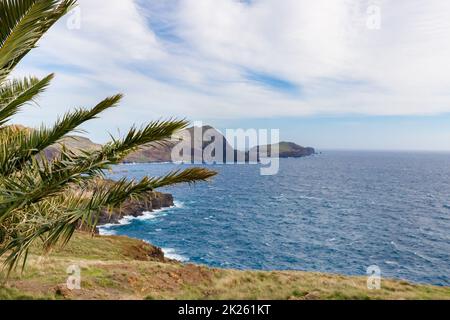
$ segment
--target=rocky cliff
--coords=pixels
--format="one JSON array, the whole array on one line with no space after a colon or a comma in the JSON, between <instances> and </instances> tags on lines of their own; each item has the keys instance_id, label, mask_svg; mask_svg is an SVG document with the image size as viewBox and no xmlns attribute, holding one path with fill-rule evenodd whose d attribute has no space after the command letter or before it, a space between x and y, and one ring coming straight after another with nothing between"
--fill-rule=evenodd
<instances>
[{"instance_id":1,"label":"rocky cliff","mask_svg":"<svg viewBox=\"0 0 450 320\"><path fill-rule=\"evenodd\" d=\"M58 144L48 147L44 152L47 158L52 159L56 157L59 154L62 143L67 147L67 149L72 151L76 153L80 151L94 151L100 149L101 145L93 142L89 139L84 137L76 136L67 136Z\"/></svg>"},{"instance_id":2,"label":"rocky cliff","mask_svg":"<svg viewBox=\"0 0 450 320\"><path fill-rule=\"evenodd\" d=\"M137 217L142 216L144 212L152 212L152 211L173 206L174 204L173 196L169 194L157 192L149 192L145 200L140 200L132 199L128 200L118 209L112 210L114 211L103 210L100 215L99 220L99 225L110 224L118 224L121 219L126 216L130 216Z\"/></svg>"}]
</instances>

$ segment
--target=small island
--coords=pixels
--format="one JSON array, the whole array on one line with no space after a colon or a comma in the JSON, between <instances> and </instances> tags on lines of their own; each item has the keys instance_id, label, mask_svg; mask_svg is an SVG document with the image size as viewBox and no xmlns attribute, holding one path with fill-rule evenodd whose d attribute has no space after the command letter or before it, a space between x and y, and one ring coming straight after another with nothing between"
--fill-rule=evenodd
<instances>
[{"instance_id":1,"label":"small island","mask_svg":"<svg viewBox=\"0 0 450 320\"><path fill-rule=\"evenodd\" d=\"M272 151L275 147L278 151L280 158L298 158L310 156L316 154L315 149L310 147L303 147L295 143L291 142L281 142L276 145L269 145L257 147L259 151L259 155L260 153L267 154L270 158L272 155Z\"/></svg>"}]
</instances>

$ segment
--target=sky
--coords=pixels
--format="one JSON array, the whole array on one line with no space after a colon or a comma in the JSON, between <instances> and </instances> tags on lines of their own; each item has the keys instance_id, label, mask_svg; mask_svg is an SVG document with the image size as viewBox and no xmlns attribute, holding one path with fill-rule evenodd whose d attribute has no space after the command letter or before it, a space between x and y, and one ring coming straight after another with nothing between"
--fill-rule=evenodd
<instances>
[{"instance_id":1,"label":"sky","mask_svg":"<svg viewBox=\"0 0 450 320\"><path fill-rule=\"evenodd\" d=\"M96 142L106 142L110 134L121 135L133 124L140 125L152 120L177 117L212 125L220 129L280 129L281 139L320 149L410 150L450 150L450 2L438 0L129 0L79 0L79 6L58 23L42 40L39 47L27 56L16 71L15 76L57 74L51 86L38 100L39 106L30 106L15 118L14 122L31 126L54 123L58 116L75 107L91 107L106 97L120 92L126 95L120 107L106 112L102 117L83 126L86 135Z\"/></svg>"}]
</instances>

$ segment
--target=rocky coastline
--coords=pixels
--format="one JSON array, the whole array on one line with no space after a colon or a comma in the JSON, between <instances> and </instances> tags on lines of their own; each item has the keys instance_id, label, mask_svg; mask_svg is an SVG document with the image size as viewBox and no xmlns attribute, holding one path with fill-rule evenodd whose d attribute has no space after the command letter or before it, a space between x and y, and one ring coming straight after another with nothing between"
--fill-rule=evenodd
<instances>
[{"instance_id":1,"label":"rocky coastline","mask_svg":"<svg viewBox=\"0 0 450 320\"><path fill-rule=\"evenodd\" d=\"M132 217L138 217L144 215L145 212L151 212L157 210L174 206L174 200L172 194L157 192L149 192L142 200L136 199L129 199L119 208L113 209L111 212L105 209L100 213L98 223L97 222L96 234L100 234L99 227L109 224L120 224L120 220L127 216ZM170 259L166 258L162 249L156 246L146 243L143 255L149 259L162 262L173 261Z\"/></svg>"},{"instance_id":2,"label":"rocky coastline","mask_svg":"<svg viewBox=\"0 0 450 320\"><path fill-rule=\"evenodd\" d=\"M129 199L119 208L109 211L105 209L101 212L98 222L98 227L107 224L119 224L121 219L127 216L137 217L141 216L146 212L151 212L157 210L174 206L174 200L172 195L167 193L155 192L150 192L143 198L146 198L142 200L136 199Z\"/></svg>"}]
</instances>

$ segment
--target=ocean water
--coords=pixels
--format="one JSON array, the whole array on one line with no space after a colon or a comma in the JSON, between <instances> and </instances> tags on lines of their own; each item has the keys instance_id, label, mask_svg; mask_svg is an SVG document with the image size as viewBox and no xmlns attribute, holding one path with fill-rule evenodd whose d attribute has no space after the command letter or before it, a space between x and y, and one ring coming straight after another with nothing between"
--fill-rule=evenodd
<instances>
[{"instance_id":1,"label":"ocean water","mask_svg":"<svg viewBox=\"0 0 450 320\"><path fill-rule=\"evenodd\" d=\"M168 256L179 260L225 268L272 270L299 270L338 273L350 275L365 275L369 266L378 265L383 277L404 279L416 282L450 286L450 154L427 153L361 152L328 151L313 157L281 160L279 175L261 177L258 165L223 165L209 166L220 173L212 182L191 186L183 185L162 190L173 194L176 200L176 207L146 214L138 219L124 219L121 225L102 227L102 233L125 235L145 240L163 248ZM135 164L114 167L113 179L121 177L140 178L146 175L158 175L186 165L162 164Z\"/></svg>"}]
</instances>

